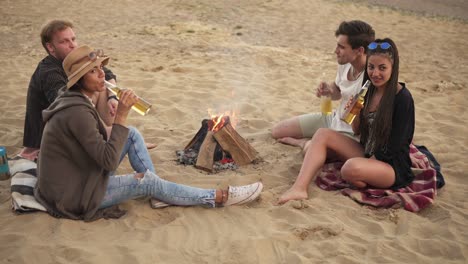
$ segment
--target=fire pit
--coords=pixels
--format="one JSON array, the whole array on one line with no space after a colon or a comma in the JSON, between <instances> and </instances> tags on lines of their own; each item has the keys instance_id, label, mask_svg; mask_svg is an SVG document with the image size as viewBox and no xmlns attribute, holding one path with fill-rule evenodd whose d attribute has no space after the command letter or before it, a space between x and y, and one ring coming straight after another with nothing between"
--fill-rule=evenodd
<instances>
[{"instance_id":1,"label":"fire pit","mask_svg":"<svg viewBox=\"0 0 468 264\"><path fill-rule=\"evenodd\" d=\"M198 168L210 172L218 171L224 169L235 169L239 166L250 164L256 159L257 151L241 136L237 132L231 124L230 117L221 115L210 119L203 119L201 128L183 150L176 151L179 163L187 165L194 165Z\"/></svg>"}]
</instances>

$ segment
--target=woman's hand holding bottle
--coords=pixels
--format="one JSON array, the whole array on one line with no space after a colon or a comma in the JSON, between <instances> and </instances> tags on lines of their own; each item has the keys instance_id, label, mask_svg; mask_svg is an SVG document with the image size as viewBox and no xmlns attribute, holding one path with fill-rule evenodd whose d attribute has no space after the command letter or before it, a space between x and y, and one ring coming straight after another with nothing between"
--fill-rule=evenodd
<instances>
[{"instance_id":1,"label":"woman's hand holding bottle","mask_svg":"<svg viewBox=\"0 0 468 264\"><path fill-rule=\"evenodd\" d=\"M114 123L122 125L125 125L127 117L133 105L138 101L138 97L134 92L133 90L129 89L123 89L119 95L119 102L118 104L115 118Z\"/></svg>"}]
</instances>

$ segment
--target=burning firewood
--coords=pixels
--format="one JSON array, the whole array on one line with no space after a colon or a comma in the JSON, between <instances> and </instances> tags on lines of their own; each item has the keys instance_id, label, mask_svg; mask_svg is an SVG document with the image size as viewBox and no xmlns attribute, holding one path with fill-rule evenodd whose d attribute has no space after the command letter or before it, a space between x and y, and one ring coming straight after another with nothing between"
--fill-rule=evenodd
<instances>
[{"instance_id":1,"label":"burning firewood","mask_svg":"<svg viewBox=\"0 0 468 264\"><path fill-rule=\"evenodd\" d=\"M221 129L214 133L214 137L221 146L223 150L231 154L232 157L237 164L241 166L246 165L254 161L257 154L256 150L243 138L239 135L235 129L228 123L224 125Z\"/></svg>"},{"instance_id":2,"label":"burning firewood","mask_svg":"<svg viewBox=\"0 0 468 264\"><path fill-rule=\"evenodd\" d=\"M198 168L209 172L213 172L214 154L217 143L214 138L213 135L213 131L208 131L200 147L198 154L196 165L194 166Z\"/></svg>"},{"instance_id":3,"label":"burning firewood","mask_svg":"<svg viewBox=\"0 0 468 264\"><path fill-rule=\"evenodd\" d=\"M257 153L255 149L236 131L232 125L228 116L222 117L223 116L210 119L202 120L202 126L191 141L188 143L183 152L177 152L180 162L184 164L193 164L198 168L210 172L214 172L214 162L230 160L232 159L237 165L242 166L251 163L255 160ZM189 157L190 161L183 160L185 156Z\"/></svg>"}]
</instances>

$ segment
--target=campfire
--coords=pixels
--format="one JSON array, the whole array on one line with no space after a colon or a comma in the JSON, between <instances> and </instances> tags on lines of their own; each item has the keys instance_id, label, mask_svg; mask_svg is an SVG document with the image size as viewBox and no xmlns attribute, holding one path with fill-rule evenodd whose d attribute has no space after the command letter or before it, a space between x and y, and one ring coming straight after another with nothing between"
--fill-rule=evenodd
<instances>
[{"instance_id":1,"label":"campfire","mask_svg":"<svg viewBox=\"0 0 468 264\"><path fill-rule=\"evenodd\" d=\"M256 159L257 151L243 138L238 134L232 124L229 116L220 115L209 119L204 119L199 130L193 138L187 145L184 150L176 151L179 163L187 165L194 165L198 168L210 172L212 172L224 169L234 169L238 167L252 163Z\"/></svg>"}]
</instances>

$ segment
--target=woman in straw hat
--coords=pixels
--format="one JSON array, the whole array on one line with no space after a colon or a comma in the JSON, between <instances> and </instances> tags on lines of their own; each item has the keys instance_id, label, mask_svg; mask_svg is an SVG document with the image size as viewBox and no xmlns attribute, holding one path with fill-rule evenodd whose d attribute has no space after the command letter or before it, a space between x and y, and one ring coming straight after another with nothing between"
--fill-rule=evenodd
<instances>
[{"instance_id":1,"label":"woman in straw hat","mask_svg":"<svg viewBox=\"0 0 468 264\"><path fill-rule=\"evenodd\" d=\"M103 67L108 62L109 58L85 45L77 48L64 59L63 66L68 78L67 88L43 114L45 126L38 166L38 180L34 193L37 200L45 206L52 216L90 221L102 217L119 217L123 214L116 205L126 200L144 196L149 196L160 201L159 206L172 205L201 205L209 207L236 205L252 201L258 197L263 187L262 182L236 187L230 186L227 190L217 189L202 189L174 183L162 179L157 176L149 154L140 133L136 132L128 137L129 129L125 126L127 117L132 105L137 102L137 97L132 90L124 90L121 94L111 132L108 137L105 128L94 106L89 98L95 93L105 90ZM112 175L125 155L129 158L130 163L136 173L119 176Z\"/></svg>"}]
</instances>

